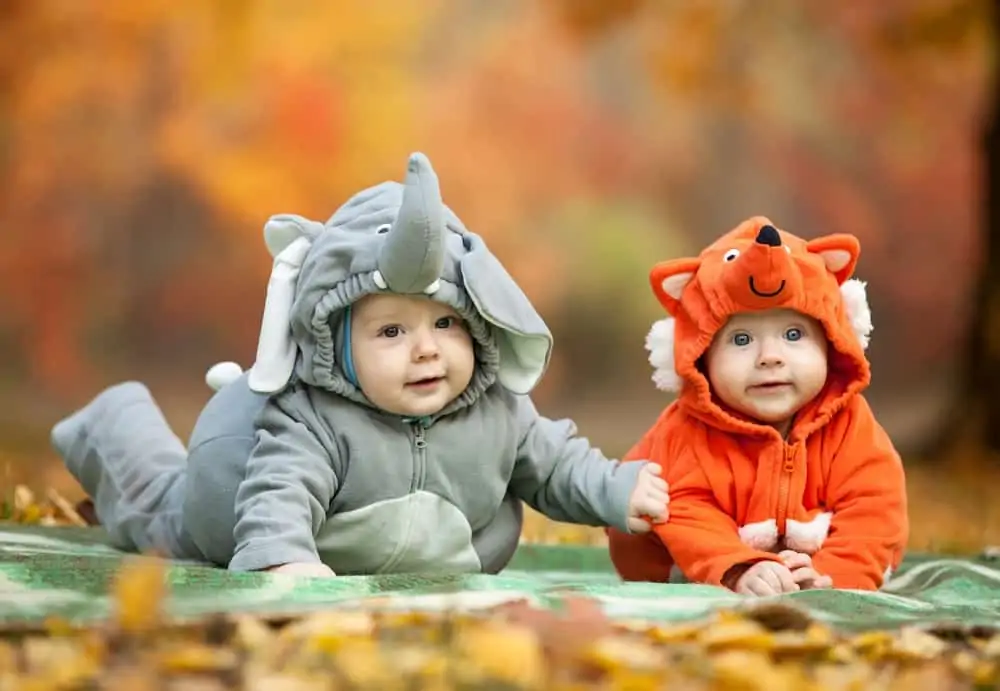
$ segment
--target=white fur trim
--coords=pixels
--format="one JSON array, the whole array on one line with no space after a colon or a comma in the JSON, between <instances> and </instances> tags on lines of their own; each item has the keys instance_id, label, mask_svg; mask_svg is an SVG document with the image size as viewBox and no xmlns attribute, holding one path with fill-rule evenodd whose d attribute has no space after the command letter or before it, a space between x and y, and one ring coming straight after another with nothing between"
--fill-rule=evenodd
<instances>
[{"instance_id":1,"label":"white fur trim","mask_svg":"<svg viewBox=\"0 0 1000 691\"><path fill-rule=\"evenodd\" d=\"M387 289L388 285L384 278L379 270L375 270L372 274L372 279L375 284L379 289L383 290Z\"/></svg>"},{"instance_id":2,"label":"white fur trim","mask_svg":"<svg viewBox=\"0 0 1000 691\"><path fill-rule=\"evenodd\" d=\"M786 519L785 538L785 544L788 549L807 554L814 554L819 550L828 534L833 514L827 512L816 515L810 522L801 522L791 519Z\"/></svg>"},{"instance_id":3,"label":"white fur trim","mask_svg":"<svg viewBox=\"0 0 1000 691\"><path fill-rule=\"evenodd\" d=\"M217 363L208 369L205 376L205 380L208 386L214 390L217 391L236 380L242 375L243 371L239 364L228 361Z\"/></svg>"},{"instance_id":4,"label":"white fur trim","mask_svg":"<svg viewBox=\"0 0 1000 691\"><path fill-rule=\"evenodd\" d=\"M653 380L657 388L666 392L675 392L680 390L681 381L675 370L674 351L674 335L675 321L672 317L657 321L653 324L646 338L646 348L650 354L648 360L654 368Z\"/></svg>"},{"instance_id":5,"label":"white fur trim","mask_svg":"<svg viewBox=\"0 0 1000 691\"><path fill-rule=\"evenodd\" d=\"M255 362L251 369L248 381L250 389L259 393L273 393L282 389L287 383L293 372L297 349L291 335L290 318L296 283L301 265L311 246L311 237L301 235L275 257L266 295L264 311Z\"/></svg>"},{"instance_id":6,"label":"white fur trim","mask_svg":"<svg viewBox=\"0 0 1000 691\"><path fill-rule=\"evenodd\" d=\"M866 283L857 279L849 279L842 284L840 289L849 321L854 332L863 348L867 348L870 341L870 335L873 329L872 316L866 293Z\"/></svg>"},{"instance_id":7,"label":"white fur trim","mask_svg":"<svg viewBox=\"0 0 1000 691\"><path fill-rule=\"evenodd\" d=\"M776 519L768 519L768 520L745 525L739 528L739 536L742 542L751 548L763 551L771 551L776 547L778 540L778 533Z\"/></svg>"},{"instance_id":8,"label":"white fur trim","mask_svg":"<svg viewBox=\"0 0 1000 691\"><path fill-rule=\"evenodd\" d=\"M682 382L675 369L674 348L674 339L675 323L672 316L655 322L646 336L645 347L650 354L648 360L655 370L652 379L657 389L674 394L680 390ZM842 284L840 288L849 322L863 348L867 348L873 328L871 311L867 301L866 290L866 283L857 279L849 279Z\"/></svg>"},{"instance_id":9,"label":"white fur trim","mask_svg":"<svg viewBox=\"0 0 1000 691\"><path fill-rule=\"evenodd\" d=\"M440 280L435 279L432 283L425 288L423 292L428 295L432 295L437 292L440 288Z\"/></svg>"}]
</instances>

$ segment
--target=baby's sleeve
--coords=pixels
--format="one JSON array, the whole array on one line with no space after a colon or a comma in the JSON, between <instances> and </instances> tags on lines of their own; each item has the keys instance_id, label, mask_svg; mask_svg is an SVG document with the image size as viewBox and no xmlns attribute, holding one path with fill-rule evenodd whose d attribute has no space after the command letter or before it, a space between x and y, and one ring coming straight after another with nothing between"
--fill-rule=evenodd
<instances>
[{"instance_id":1,"label":"baby's sleeve","mask_svg":"<svg viewBox=\"0 0 1000 691\"><path fill-rule=\"evenodd\" d=\"M228 568L241 571L257 570L292 562L313 563L320 561L314 538L323 525L338 484L331 455L335 452L332 444L321 443L315 413L308 402L309 413L302 411L304 396L290 391L273 397L264 407L257 420L257 440L248 462L245 478L238 488L235 499L236 522L234 532L236 547Z\"/></svg>"},{"instance_id":2,"label":"baby's sleeve","mask_svg":"<svg viewBox=\"0 0 1000 691\"><path fill-rule=\"evenodd\" d=\"M874 590L881 586L886 575L899 566L909 535L905 474L902 463L887 434L878 423L864 398L857 396L844 417L844 426L833 431L842 437L829 471L827 505L833 514L828 535L822 546L812 557L813 566L820 573L832 577L834 587Z\"/></svg>"},{"instance_id":3,"label":"baby's sleeve","mask_svg":"<svg viewBox=\"0 0 1000 691\"><path fill-rule=\"evenodd\" d=\"M714 496L707 477L693 453L680 451L671 460L667 477L670 494L670 515L668 521L654 526L654 530L666 546L677 565L687 578L695 582L723 586L723 579L732 567L764 561L780 561L777 555L749 547L741 541L735 519L724 511Z\"/></svg>"},{"instance_id":4,"label":"baby's sleeve","mask_svg":"<svg viewBox=\"0 0 1000 691\"><path fill-rule=\"evenodd\" d=\"M578 436L575 424L569 420L554 421L539 415L528 396L516 396L516 415L519 438L516 462L510 483L513 493L538 511L555 520L586 525L603 526L610 525L627 532L628 503L644 462L624 463L608 459L585 438Z\"/></svg>"}]
</instances>

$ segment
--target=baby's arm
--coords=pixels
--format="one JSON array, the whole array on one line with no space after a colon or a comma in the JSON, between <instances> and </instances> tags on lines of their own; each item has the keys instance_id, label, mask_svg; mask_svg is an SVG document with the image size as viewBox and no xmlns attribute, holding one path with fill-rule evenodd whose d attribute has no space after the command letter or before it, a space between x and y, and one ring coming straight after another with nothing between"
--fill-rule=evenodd
<instances>
[{"instance_id":1,"label":"baby's arm","mask_svg":"<svg viewBox=\"0 0 1000 691\"><path fill-rule=\"evenodd\" d=\"M681 454L671 461L670 486L670 517L666 523L654 527L655 532L665 544L680 570L692 581L735 588L738 577L748 568L759 561L781 561L778 555L750 548L741 541L735 520L723 511L714 497L703 471L689 454Z\"/></svg>"},{"instance_id":2,"label":"baby's arm","mask_svg":"<svg viewBox=\"0 0 1000 691\"><path fill-rule=\"evenodd\" d=\"M887 434L875 419L866 401L860 396L855 398L845 418L845 429L835 431L843 436L830 470L827 503L833 514L829 533L822 546L811 558L815 571L832 578L834 587L873 590L881 587L885 572L899 565L909 534L905 477L902 463Z\"/></svg>"},{"instance_id":3,"label":"baby's arm","mask_svg":"<svg viewBox=\"0 0 1000 691\"><path fill-rule=\"evenodd\" d=\"M236 546L229 568L242 571L266 569L288 564L311 564L313 570L322 567L315 543L315 536L325 521L329 505L337 488L337 480L331 460L332 441L325 446L320 440L318 420L305 393L292 390L273 397L262 410L257 422L257 441L248 463L245 478L238 488L235 499L236 523L234 531Z\"/></svg>"},{"instance_id":4,"label":"baby's arm","mask_svg":"<svg viewBox=\"0 0 1000 691\"><path fill-rule=\"evenodd\" d=\"M555 520L586 525L610 525L628 533L629 500L645 462L623 463L609 460L585 438L578 437L575 424L568 420L553 421L539 415L528 396L516 396L519 437L518 455L511 479L511 488L516 495L535 509Z\"/></svg>"}]
</instances>

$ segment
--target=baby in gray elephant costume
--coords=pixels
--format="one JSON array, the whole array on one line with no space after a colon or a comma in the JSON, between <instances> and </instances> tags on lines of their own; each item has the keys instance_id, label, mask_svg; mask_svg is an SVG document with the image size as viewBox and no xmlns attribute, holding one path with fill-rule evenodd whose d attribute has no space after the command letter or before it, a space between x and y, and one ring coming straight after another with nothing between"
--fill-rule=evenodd
<instances>
[{"instance_id":1,"label":"baby in gray elephant costume","mask_svg":"<svg viewBox=\"0 0 1000 691\"><path fill-rule=\"evenodd\" d=\"M208 383L218 390L197 420L187 450L172 431L145 386L134 381L112 386L52 429L52 442L92 500L99 520L120 548L214 563L235 570L267 570L306 575L501 571L516 550L522 526L521 500L555 520L642 532L667 516L667 488L654 464L610 461L576 434L573 423L540 417L528 395L547 368L553 340L544 322L480 237L469 231L441 199L437 178L425 155L411 156L404 184L386 182L357 193L324 224L295 215L272 216L263 232L273 260L255 363L245 374L232 362L210 369Z\"/></svg>"}]
</instances>

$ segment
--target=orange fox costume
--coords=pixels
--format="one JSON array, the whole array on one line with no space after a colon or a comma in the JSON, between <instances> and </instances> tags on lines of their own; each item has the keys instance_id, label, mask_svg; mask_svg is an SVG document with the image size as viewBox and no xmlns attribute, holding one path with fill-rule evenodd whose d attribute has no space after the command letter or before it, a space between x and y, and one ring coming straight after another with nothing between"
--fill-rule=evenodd
<instances>
[{"instance_id":1,"label":"orange fox costume","mask_svg":"<svg viewBox=\"0 0 1000 691\"><path fill-rule=\"evenodd\" d=\"M743 222L696 257L661 262L649 274L654 293L672 317L654 324L647 342L658 388L681 392L626 457L661 463L670 493L670 519L647 534L631 535L608 528L611 558L620 575L627 580L666 581L673 563L692 581L733 587L739 568L763 560L777 560L781 548L811 554L814 570L831 577L835 588L878 589L900 562L909 534L903 463L860 393L870 382L870 368L864 352L872 326L863 283L851 278L859 255L859 243L852 235L832 235L808 241L776 229L766 217L755 217ZM829 341L827 382L820 394L797 413L786 439L777 430L732 412L714 396L699 362L717 332L732 314L776 308L792 309L819 320Z\"/></svg>"}]
</instances>

